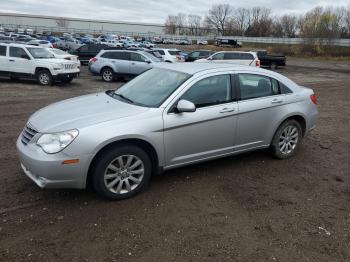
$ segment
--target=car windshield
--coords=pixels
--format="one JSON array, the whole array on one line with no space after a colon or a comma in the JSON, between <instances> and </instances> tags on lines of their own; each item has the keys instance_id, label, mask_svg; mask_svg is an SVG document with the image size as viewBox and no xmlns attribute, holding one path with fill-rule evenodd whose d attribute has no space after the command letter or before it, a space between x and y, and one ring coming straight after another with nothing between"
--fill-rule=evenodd
<instances>
[{"instance_id":1,"label":"car windshield","mask_svg":"<svg viewBox=\"0 0 350 262\"><path fill-rule=\"evenodd\" d=\"M30 53L35 59L46 58L54 58L54 55L49 52L49 51L44 48L33 48L27 47L27 49Z\"/></svg>"},{"instance_id":2,"label":"car windshield","mask_svg":"<svg viewBox=\"0 0 350 262\"><path fill-rule=\"evenodd\" d=\"M161 62L161 60L153 55L149 53L145 52L140 52L153 62Z\"/></svg>"},{"instance_id":3,"label":"car windshield","mask_svg":"<svg viewBox=\"0 0 350 262\"><path fill-rule=\"evenodd\" d=\"M185 73L172 70L165 69L159 68L154 68L149 70L130 81L114 92L112 96L118 99L122 100L138 105L148 107L159 107L178 87L191 77L191 75Z\"/></svg>"}]
</instances>

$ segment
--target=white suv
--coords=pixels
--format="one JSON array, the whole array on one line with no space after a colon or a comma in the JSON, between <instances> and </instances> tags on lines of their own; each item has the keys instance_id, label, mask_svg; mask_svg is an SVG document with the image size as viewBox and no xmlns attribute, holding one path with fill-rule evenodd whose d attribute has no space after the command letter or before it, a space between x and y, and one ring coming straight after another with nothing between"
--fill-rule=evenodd
<instances>
[{"instance_id":1,"label":"white suv","mask_svg":"<svg viewBox=\"0 0 350 262\"><path fill-rule=\"evenodd\" d=\"M206 62L225 63L229 63L243 65L251 66L256 67L260 67L260 61L256 53L254 52L232 51L220 51L222 52L217 52L207 58L203 59L199 59L194 62Z\"/></svg>"},{"instance_id":2,"label":"white suv","mask_svg":"<svg viewBox=\"0 0 350 262\"><path fill-rule=\"evenodd\" d=\"M53 84L55 80L60 80L61 82L68 83L72 81L80 72L78 63L72 61L61 59L57 59L45 48L28 45L16 44L6 44L0 43L0 76L9 77L13 79L22 78L29 78L36 79L40 85L49 85Z\"/></svg>"},{"instance_id":3,"label":"white suv","mask_svg":"<svg viewBox=\"0 0 350 262\"><path fill-rule=\"evenodd\" d=\"M156 51L162 56L162 57L165 62L171 62L169 63L178 62L184 62L185 60L183 56L181 55L181 51L176 49L155 48L154 48L151 50Z\"/></svg>"}]
</instances>

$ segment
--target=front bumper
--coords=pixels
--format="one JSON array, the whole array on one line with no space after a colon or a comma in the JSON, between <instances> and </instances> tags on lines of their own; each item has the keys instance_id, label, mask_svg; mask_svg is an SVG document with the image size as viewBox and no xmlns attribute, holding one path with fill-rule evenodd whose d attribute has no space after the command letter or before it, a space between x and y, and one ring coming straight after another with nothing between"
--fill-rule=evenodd
<instances>
[{"instance_id":1,"label":"front bumper","mask_svg":"<svg viewBox=\"0 0 350 262\"><path fill-rule=\"evenodd\" d=\"M32 142L30 142L26 145L22 144L21 135L17 140L16 146L22 169L27 176L37 184L40 188L74 188L81 189L86 187L86 179L90 161L90 155L78 156L69 156L62 151L55 154L47 154L39 147ZM74 164L62 164L63 160L79 159L79 162Z\"/></svg>"},{"instance_id":2,"label":"front bumper","mask_svg":"<svg viewBox=\"0 0 350 262\"><path fill-rule=\"evenodd\" d=\"M62 73L55 75L53 75L53 79L56 80L63 80L69 78L74 78L78 76L79 76L79 72L75 72L71 73Z\"/></svg>"}]
</instances>

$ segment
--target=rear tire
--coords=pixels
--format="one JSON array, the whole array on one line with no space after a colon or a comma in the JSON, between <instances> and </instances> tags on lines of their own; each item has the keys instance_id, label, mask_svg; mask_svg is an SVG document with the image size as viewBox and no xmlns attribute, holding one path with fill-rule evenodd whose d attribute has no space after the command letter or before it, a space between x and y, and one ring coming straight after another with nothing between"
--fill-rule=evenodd
<instances>
[{"instance_id":1,"label":"rear tire","mask_svg":"<svg viewBox=\"0 0 350 262\"><path fill-rule=\"evenodd\" d=\"M125 145L113 148L105 152L101 155L97 159L91 174L92 176L92 184L96 192L101 196L111 200L117 200L126 199L132 197L144 189L148 184L151 177L152 167L150 158L144 150L134 145Z\"/></svg>"},{"instance_id":2,"label":"rear tire","mask_svg":"<svg viewBox=\"0 0 350 262\"><path fill-rule=\"evenodd\" d=\"M286 159L292 157L300 146L303 134L302 133L302 129L300 124L296 120L290 119L283 122L277 130L272 140L271 145L271 149L272 153L276 158L281 159Z\"/></svg>"},{"instance_id":3,"label":"rear tire","mask_svg":"<svg viewBox=\"0 0 350 262\"><path fill-rule=\"evenodd\" d=\"M41 70L37 72L36 75L38 83L43 86L48 86L53 84L53 78L51 74L48 70Z\"/></svg>"},{"instance_id":4,"label":"rear tire","mask_svg":"<svg viewBox=\"0 0 350 262\"><path fill-rule=\"evenodd\" d=\"M114 72L111 68L107 67L105 68L101 71L101 76L103 81L108 82L112 82L114 79Z\"/></svg>"}]
</instances>

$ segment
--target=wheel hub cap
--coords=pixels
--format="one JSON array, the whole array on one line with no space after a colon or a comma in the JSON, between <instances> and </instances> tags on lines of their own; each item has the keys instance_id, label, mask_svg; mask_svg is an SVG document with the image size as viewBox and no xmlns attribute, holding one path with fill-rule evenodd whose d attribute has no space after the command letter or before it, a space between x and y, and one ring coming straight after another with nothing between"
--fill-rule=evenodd
<instances>
[{"instance_id":1,"label":"wheel hub cap","mask_svg":"<svg viewBox=\"0 0 350 262\"><path fill-rule=\"evenodd\" d=\"M298 142L299 137L299 133L297 127L293 125L291 125L286 127L285 128L280 135L279 144L279 150L280 150L282 154L289 154L294 151L295 148Z\"/></svg>"}]
</instances>

